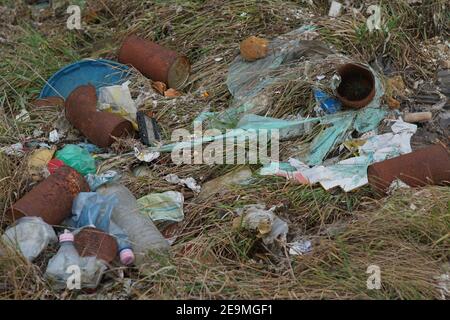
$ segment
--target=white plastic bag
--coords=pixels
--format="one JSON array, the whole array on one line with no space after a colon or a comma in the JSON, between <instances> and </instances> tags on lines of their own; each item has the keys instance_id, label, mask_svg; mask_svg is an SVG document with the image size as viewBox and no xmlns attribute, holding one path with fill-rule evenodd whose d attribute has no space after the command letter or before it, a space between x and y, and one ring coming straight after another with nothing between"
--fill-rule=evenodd
<instances>
[{"instance_id":1,"label":"white plastic bag","mask_svg":"<svg viewBox=\"0 0 450 320\"><path fill-rule=\"evenodd\" d=\"M16 223L8 228L2 236L2 241L7 245L19 251L27 260L32 261L48 246L48 244L57 241L57 237L52 227L46 223L39 217L24 217L16 221Z\"/></svg>"}]
</instances>

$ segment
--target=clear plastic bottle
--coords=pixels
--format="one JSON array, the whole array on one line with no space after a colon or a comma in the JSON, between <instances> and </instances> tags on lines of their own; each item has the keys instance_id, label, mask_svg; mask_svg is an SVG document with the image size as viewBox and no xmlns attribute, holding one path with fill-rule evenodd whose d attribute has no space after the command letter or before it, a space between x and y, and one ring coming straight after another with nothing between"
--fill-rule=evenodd
<instances>
[{"instance_id":1,"label":"clear plastic bottle","mask_svg":"<svg viewBox=\"0 0 450 320\"><path fill-rule=\"evenodd\" d=\"M128 235L119 227L111 220L109 228L110 233L116 238L118 246L118 250L121 263L128 266L132 264L135 260L134 253Z\"/></svg>"},{"instance_id":2,"label":"clear plastic bottle","mask_svg":"<svg viewBox=\"0 0 450 320\"><path fill-rule=\"evenodd\" d=\"M119 199L118 203L114 208L112 214L112 221L126 233L131 241L134 252L137 266L145 263L147 254L152 252L163 253L168 253L170 246L167 241L149 218L143 216L139 212L137 201L133 194L123 185L116 183L104 185L97 189L97 192L104 195L109 195L113 194Z\"/></svg>"},{"instance_id":3,"label":"clear plastic bottle","mask_svg":"<svg viewBox=\"0 0 450 320\"><path fill-rule=\"evenodd\" d=\"M72 266L77 266L81 269L81 260L79 255L74 245L74 235L67 230L59 236L60 247L58 251L55 256L50 259L45 273L45 277L50 280L54 288L59 289L65 289L67 286L67 282L68 278L72 275L71 271L68 272L68 268Z\"/></svg>"}]
</instances>

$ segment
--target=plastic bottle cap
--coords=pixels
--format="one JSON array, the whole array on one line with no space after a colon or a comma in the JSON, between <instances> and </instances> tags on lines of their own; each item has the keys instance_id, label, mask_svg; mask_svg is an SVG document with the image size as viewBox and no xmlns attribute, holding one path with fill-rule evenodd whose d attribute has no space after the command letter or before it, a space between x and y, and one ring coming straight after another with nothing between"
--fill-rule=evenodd
<instances>
[{"instance_id":1,"label":"plastic bottle cap","mask_svg":"<svg viewBox=\"0 0 450 320\"><path fill-rule=\"evenodd\" d=\"M74 236L73 234L69 232L66 232L60 235L59 236L59 241L60 243L63 242L71 241L72 243L74 240Z\"/></svg>"},{"instance_id":2,"label":"plastic bottle cap","mask_svg":"<svg viewBox=\"0 0 450 320\"><path fill-rule=\"evenodd\" d=\"M124 250L120 251L120 259L121 263L125 265L129 265L133 263L135 258L133 251L130 249L122 249Z\"/></svg>"}]
</instances>

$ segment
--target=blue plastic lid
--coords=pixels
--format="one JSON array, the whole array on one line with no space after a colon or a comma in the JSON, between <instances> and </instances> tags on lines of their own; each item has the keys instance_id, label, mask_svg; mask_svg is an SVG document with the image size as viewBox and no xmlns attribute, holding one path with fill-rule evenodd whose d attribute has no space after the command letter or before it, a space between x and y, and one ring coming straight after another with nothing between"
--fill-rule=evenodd
<instances>
[{"instance_id":1,"label":"blue plastic lid","mask_svg":"<svg viewBox=\"0 0 450 320\"><path fill-rule=\"evenodd\" d=\"M79 86L91 84L96 87L97 93L100 87L115 85L121 84L126 81L130 73L130 69L127 66L114 61L102 59L85 59L64 67L51 76L40 93L39 98L44 98L52 96L60 96L66 99L73 90Z\"/></svg>"}]
</instances>

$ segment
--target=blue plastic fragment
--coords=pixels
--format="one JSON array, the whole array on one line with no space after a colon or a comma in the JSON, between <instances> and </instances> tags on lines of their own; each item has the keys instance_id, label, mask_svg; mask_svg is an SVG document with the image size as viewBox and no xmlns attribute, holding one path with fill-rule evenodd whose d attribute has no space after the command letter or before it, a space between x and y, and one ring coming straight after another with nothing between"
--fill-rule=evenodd
<instances>
[{"instance_id":1,"label":"blue plastic fragment","mask_svg":"<svg viewBox=\"0 0 450 320\"><path fill-rule=\"evenodd\" d=\"M323 91L316 89L314 89L314 95L317 102L323 110L325 112L329 114L331 114L335 113L340 110L341 110L342 106L341 102L338 100L330 96L326 93Z\"/></svg>"},{"instance_id":2,"label":"blue plastic fragment","mask_svg":"<svg viewBox=\"0 0 450 320\"><path fill-rule=\"evenodd\" d=\"M114 61L102 59L87 59L73 63L62 68L50 77L40 93L39 98L44 98L52 96L59 96L66 99L73 90L79 86L91 84L97 88L97 95L99 87L117 85L126 81L130 74L130 70L127 66Z\"/></svg>"}]
</instances>

